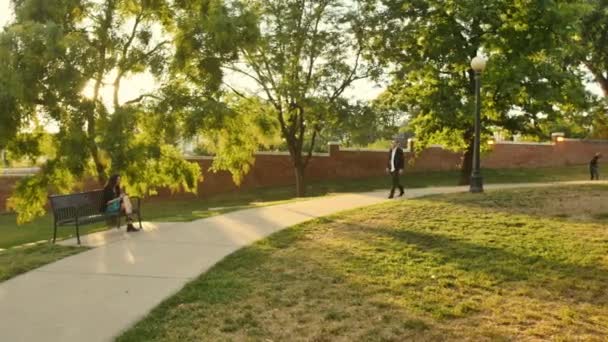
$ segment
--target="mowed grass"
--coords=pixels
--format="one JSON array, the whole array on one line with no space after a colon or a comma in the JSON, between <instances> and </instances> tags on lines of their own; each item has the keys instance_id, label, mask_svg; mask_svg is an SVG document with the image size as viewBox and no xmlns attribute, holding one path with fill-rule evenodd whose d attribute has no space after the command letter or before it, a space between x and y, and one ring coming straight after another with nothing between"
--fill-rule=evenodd
<instances>
[{"instance_id":1,"label":"mowed grass","mask_svg":"<svg viewBox=\"0 0 608 342\"><path fill-rule=\"evenodd\" d=\"M16 248L0 252L0 282L44 265L66 257L87 250L83 247L68 247L46 244Z\"/></svg>"},{"instance_id":2,"label":"mowed grass","mask_svg":"<svg viewBox=\"0 0 608 342\"><path fill-rule=\"evenodd\" d=\"M604 341L608 333L608 189L607 184L499 191L482 194L455 194L392 202L316 220L287 229L229 256L151 312L148 316L120 337L118 341L389 341L466 340L473 341L518 340L571 340Z\"/></svg>"},{"instance_id":3,"label":"mowed grass","mask_svg":"<svg viewBox=\"0 0 608 342\"><path fill-rule=\"evenodd\" d=\"M142 206L143 219L150 221L190 221L249 207L282 203L295 200L293 185L240 191L208 197L179 198L164 200L144 200ZM484 170L485 183L513 183L587 180L587 166L571 166L560 168ZM7 248L33 242L48 240L52 237L52 217L47 215L30 223L18 226L14 214L0 214L0 249ZM375 177L365 179L353 180L343 179L328 181L311 181L307 187L307 197L323 196L347 192L360 192L386 188L390 186L390 179L386 177ZM407 173L401 178L407 188L456 185L459 178L459 172L437 172ZM58 238L62 239L76 236L72 226L58 228ZM108 228L103 224L82 226L82 234L103 230Z\"/></svg>"}]
</instances>

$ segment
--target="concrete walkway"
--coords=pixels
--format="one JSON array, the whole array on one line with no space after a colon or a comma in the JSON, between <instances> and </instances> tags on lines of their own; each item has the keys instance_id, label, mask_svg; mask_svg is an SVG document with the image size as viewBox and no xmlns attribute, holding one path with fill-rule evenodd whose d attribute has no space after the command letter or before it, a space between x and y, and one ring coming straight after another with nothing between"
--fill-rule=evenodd
<instances>
[{"instance_id":1,"label":"concrete walkway","mask_svg":"<svg viewBox=\"0 0 608 342\"><path fill-rule=\"evenodd\" d=\"M361 194L344 194L239 211L186 223L145 223L145 232L126 234L123 229L93 234L82 238L83 244L97 248L61 260L9 280L0 284L0 341L90 341L109 341L142 318L163 300L180 290L185 284L198 276L230 253L282 229L311 219L349 209L371 205L387 201L385 190ZM434 194L466 191L467 187L437 187L407 190L404 199ZM557 185L565 183L486 185L486 189ZM75 244L74 240L67 240L62 244Z\"/></svg>"}]
</instances>

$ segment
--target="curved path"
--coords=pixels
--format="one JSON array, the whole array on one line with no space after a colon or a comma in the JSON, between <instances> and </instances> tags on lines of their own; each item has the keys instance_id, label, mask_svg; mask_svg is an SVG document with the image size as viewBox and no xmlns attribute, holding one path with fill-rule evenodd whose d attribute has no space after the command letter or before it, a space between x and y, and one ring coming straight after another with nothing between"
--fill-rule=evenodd
<instances>
[{"instance_id":1,"label":"curved path","mask_svg":"<svg viewBox=\"0 0 608 342\"><path fill-rule=\"evenodd\" d=\"M0 283L0 341L108 341L142 318L154 307L226 256L240 248L287 227L315 218L346 210L386 202L386 191L337 195L239 211L186 223L146 223L144 232L128 235L121 231L113 230L84 237L82 243L96 248L64 259ZM407 190L403 199L435 194L467 191L466 187L435 187ZM488 189L559 185L580 183L539 183L485 186ZM62 244L75 244L72 239Z\"/></svg>"}]
</instances>

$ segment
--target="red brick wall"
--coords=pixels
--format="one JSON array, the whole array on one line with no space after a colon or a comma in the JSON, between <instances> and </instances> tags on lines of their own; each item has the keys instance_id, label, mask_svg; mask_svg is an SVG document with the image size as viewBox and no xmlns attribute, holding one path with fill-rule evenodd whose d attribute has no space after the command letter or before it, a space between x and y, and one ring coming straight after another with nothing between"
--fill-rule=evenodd
<instances>
[{"instance_id":1,"label":"red brick wall","mask_svg":"<svg viewBox=\"0 0 608 342\"><path fill-rule=\"evenodd\" d=\"M535 144L523 143L497 143L491 146L491 150L482 155L482 167L487 168L526 168L562 166L587 163L597 151L608 157L608 141L565 140L560 142ZM282 153L258 153L254 165L239 188L233 184L231 176L227 172L212 173L208 170L212 162L211 158L192 159L200 164L204 177L204 182L199 185L199 195L203 196L234 191L238 189L248 189L260 187L288 185L294 184L294 174L289 155ZM383 175L387 163L388 151L343 149L336 145L330 145L330 154L320 154L313 156L306 172L307 180L337 179L352 179ZM420 171L459 170L462 155L445 150L440 147L430 147L422 152L414 161L406 166L407 170L415 172ZM4 204L9 193L17 178L13 177L0 177L0 210L4 209ZM405 152L407 161L415 157L409 152ZM171 194L167 191L161 191L160 197L166 197Z\"/></svg>"},{"instance_id":2,"label":"red brick wall","mask_svg":"<svg viewBox=\"0 0 608 342\"><path fill-rule=\"evenodd\" d=\"M608 157L608 141L590 141L570 139L548 144L517 144L501 143L493 145L492 151L482 156L482 166L489 168L514 168L547 167L573 165L588 163L595 153L599 152Z\"/></svg>"}]
</instances>

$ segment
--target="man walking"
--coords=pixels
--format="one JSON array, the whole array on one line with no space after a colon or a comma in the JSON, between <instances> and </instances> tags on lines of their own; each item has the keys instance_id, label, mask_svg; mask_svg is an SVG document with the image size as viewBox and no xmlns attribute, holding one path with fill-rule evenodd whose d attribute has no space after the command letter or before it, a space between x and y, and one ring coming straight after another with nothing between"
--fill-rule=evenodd
<instances>
[{"instance_id":1,"label":"man walking","mask_svg":"<svg viewBox=\"0 0 608 342\"><path fill-rule=\"evenodd\" d=\"M400 182L400 176L403 172L404 166L404 160L403 151L399 145L399 141L395 139L392 143L392 146L389 152L388 166L386 170L391 175L392 181L392 187L388 198L394 198L394 193L396 188L399 188L400 192L399 197L401 197L404 193L404 189Z\"/></svg>"},{"instance_id":2,"label":"man walking","mask_svg":"<svg viewBox=\"0 0 608 342\"><path fill-rule=\"evenodd\" d=\"M601 156L601 154L597 152L590 162L589 166L590 170L591 180L599 180L599 168L598 161Z\"/></svg>"}]
</instances>

